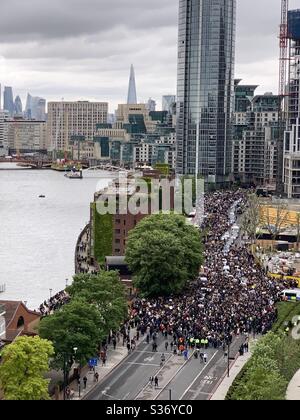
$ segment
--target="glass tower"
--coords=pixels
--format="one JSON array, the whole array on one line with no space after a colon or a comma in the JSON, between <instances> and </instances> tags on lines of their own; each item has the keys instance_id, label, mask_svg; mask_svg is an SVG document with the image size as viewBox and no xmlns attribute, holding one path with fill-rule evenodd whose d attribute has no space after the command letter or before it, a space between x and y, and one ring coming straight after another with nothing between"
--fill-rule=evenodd
<instances>
[{"instance_id":1,"label":"glass tower","mask_svg":"<svg viewBox=\"0 0 300 420\"><path fill-rule=\"evenodd\" d=\"M4 110L8 112L10 116L13 116L14 112L14 107L13 92L12 87L5 87L4 90Z\"/></svg>"},{"instance_id":2,"label":"glass tower","mask_svg":"<svg viewBox=\"0 0 300 420\"><path fill-rule=\"evenodd\" d=\"M135 73L133 65L131 65L130 73L129 86L128 91L127 104L130 105L137 104L137 93L136 88Z\"/></svg>"},{"instance_id":3,"label":"glass tower","mask_svg":"<svg viewBox=\"0 0 300 420\"><path fill-rule=\"evenodd\" d=\"M179 5L178 73L177 96L177 173L184 175L191 174L201 175L211 182L225 182L232 170L232 117L234 98L234 69L235 47L236 9L236 0L180 0Z\"/></svg>"}]
</instances>

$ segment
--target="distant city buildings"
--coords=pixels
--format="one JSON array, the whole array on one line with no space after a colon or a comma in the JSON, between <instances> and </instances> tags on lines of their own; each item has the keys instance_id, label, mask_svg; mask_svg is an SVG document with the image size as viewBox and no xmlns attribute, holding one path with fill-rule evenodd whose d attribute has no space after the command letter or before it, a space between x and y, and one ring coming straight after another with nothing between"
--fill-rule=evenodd
<instances>
[{"instance_id":1,"label":"distant city buildings","mask_svg":"<svg viewBox=\"0 0 300 420\"><path fill-rule=\"evenodd\" d=\"M222 184L227 182L231 173L232 165L232 118L233 104L236 13L236 0L180 0L179 13L178 67L177 100L177 172L184 175L193 174L204 176L207 182Z\"/></svg>"},{"instance_id":2,"label":"distant city buildings","mask_svg":"<svg viewBox=\"0 0 300 420\"><path fill-rule=\"evenodd\" d=\"M100 144L101 154L101 160L105 161L109 161L117 165L128 167L144 165L168 164L171 170L175 170L176 148L176 143L175 126L167 111L148 111L146 104L119 104L116 114L116 122L113 124L98 124L94 140Z\"/></svg>"},{"instance_id":3,"label":"distant city buildings","mask_svg":"<svg viewBox=\"0 0 300 420\"><path fill-rule=\"evenodd\" d=\"M278 160L278 139L279 131L278 120L280 104L280 99L278 95L274 95L270 93L255 96L256 85L242 85L240 80L236 80L235 85L235 107L233 133L233 172L235 180L243 184L266 185L276 185Z\"/></svg>"},{"instance_id":4,"label":"distant city buildings","mask_svg":"<svg viewBox=\"0 0 300 420\"><path fill-rule=\"evenodd\" d=\"M28 93L26 103L25 114L26 118L31 119L39 120L41 121L45 121L46 119L46 100L42 98L38 97L34 97L29 94Z\"/></svg>"}]
</instances>

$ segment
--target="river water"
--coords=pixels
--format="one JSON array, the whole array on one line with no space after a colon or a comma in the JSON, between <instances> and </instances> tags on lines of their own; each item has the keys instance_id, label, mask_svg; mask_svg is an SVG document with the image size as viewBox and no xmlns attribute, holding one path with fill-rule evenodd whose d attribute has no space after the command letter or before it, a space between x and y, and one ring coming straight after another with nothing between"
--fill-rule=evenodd
<instances>
[{"instance_id":1,"label":"river water","mask_svg":"<svg viewBox=\"0 0 300 420\"><path fill-rule=\"evenodd\" d=\"M112 175L99 171L86 175L83 180L72 180L65 178L63 173L47 170L3 170L3 168L13 168L14 164L0 164L0 285L6 284L6 292L0 295L0 299L21 300L27 303L29 308L36 309L46 298L65 288L67 278L70 284L74 271L74 253L77 240L81 231L89 220L89 205L93 198L94 192L107 185ZM45 194L44 199L38 197Z\"/></svg>"}]
</instances>

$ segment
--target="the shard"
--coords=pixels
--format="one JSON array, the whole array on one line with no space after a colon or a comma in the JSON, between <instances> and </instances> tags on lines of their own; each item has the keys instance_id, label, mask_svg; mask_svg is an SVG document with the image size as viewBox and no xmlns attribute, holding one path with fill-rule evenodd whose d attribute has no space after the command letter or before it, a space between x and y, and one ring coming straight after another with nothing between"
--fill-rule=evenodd
<instances>
[{"instance_id":1,"label":"the shard","mask_svg":"<svg viewBox=\"0 0 300 420\"><path fill-rule=\"evenodd\" d=\"M137 97L136 86L135 77L135 73L133 65L131 65L130 74L129 86L128 91L127 105L137 104Z\"/></svg>"}]
</instances>

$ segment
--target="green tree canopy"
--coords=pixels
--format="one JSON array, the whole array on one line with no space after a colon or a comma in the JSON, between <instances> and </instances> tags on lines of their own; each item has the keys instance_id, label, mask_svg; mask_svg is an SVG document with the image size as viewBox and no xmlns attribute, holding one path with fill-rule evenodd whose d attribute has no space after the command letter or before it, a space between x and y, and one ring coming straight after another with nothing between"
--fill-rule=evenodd
<instances>
[{"instance_id":1,"label":"green tree canopy","mask_svg":"<svg viewBox=\"0 0 300 420\"><path fill-rule=\"evenodd\" d=\"M75 276L73 283L67 290L73 300L78 298L86 300L90 304L95 305L99 313L99 321L107 336L111 330L118 330L122 322L124 321L128 314L128 309L125 294L125 289L119 278L118 272L111 272L101 271L98 275L84 274Z\"/></svg>"},{"instance_id":2,"label":"green tree canopy","mask_svg":"<svg viewBox=\"0 0 300 420\"><path fill-rule=\"evenodd\" d=\"M74 300L52 315L43 319L40 324L39 331L41 337L52 341L55 349L55 366L61 368L64 366L64 359L66 356L70 368L74 359L82 364L86 363L90 358L95 356L99 344L107 334L100 323L98 311L95 306L89 304L84 300ZM75 353L74 348L78 348Z\"/></svg>"},{"instance_id":3,"label":"green tree canopy","mask_svg":"<svg viewBox=\"0 0 300 420\"><path fill-rule=\"evenodd\" d=\"M44 340L39 337L28 337L24 336L16 339L16 341L3 349L2 356L3 361L0 367L0 383L4 393L5 400L49 400L48 387L49 381L44 378L45 374L49 371L49 358L55 353L51 342Z\"/></svg>"},{"instance_id":4,"label":"green tree canopy","mask_svg":"<svg viewBox=\"0 0 300 420\"><path fill-rule=\"evenodd\" d=\"M131 270L134 274L134 281L135 285L144 296L166 295L174 293L179 293L185 286L189 280L193 280L198 274L200 265L203 261L203 250L200 233L196 228L186 223L186 219L182 216L173 214L160 214L150 216L144 219L130 232L127 244L126 253L126 260Z\"/></svg>"}]
</instances>

